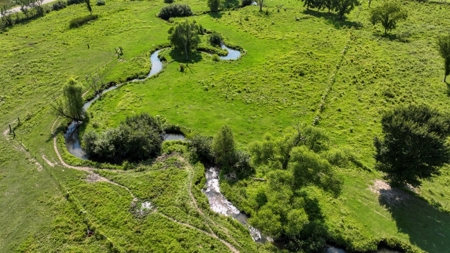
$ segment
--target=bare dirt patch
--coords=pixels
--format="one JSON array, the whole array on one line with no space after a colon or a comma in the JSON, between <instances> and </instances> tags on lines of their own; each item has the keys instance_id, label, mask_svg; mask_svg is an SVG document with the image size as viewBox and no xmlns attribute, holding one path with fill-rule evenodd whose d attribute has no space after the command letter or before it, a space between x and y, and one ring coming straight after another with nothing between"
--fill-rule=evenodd
<instances>
[{"instance_id":1,"label":"bare dirt patch","mask_svg":"<svg viewBox=\"0 0 450 253\"><path fill-rule=\"evenodd\" d=\"M395 205L400 204L412 198L412 196L406 192L400 189L394 188L391 187L387 182L380 180L375 180L373 185L369 186L369 189L373 192L380 196L381 200L385 202L390 205Z\"/></svg>"}]
</instances>

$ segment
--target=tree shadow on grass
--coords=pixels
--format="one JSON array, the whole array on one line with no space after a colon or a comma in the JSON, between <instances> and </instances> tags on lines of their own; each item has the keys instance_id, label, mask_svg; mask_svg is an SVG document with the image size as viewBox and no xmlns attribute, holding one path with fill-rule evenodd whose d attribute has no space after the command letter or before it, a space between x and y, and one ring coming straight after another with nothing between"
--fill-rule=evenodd
<instances>
[{"instance_id":1,"label":"tree shadow on grass","mask_svg":"<svg viewBox=\"0 0 450 253\"><path fill-rule=\"evenodd\" d=\"M209 12L208 14L211 18L215 18L218 19L222 17L223 15L222 13L218 11L219 12Z\"/></svg>"},{"instance_id":2,"label":"tree shadow on grass","mask_svg":"<svg viewBox=\"0 0 450 253\"><path fill-rule=\"evenodd\" d=\"M446 82L445 82L447 86L447 94L450 98L450 83Z\"/></svg>"},{"instance_id":3,"label":"tree shadow on grass","mask_svg":"<svg viewBox=\"0 0 450 253\"><path fill-rule=\"evenodd\" d=\"M407 33L395 34L386 34L378 32L374 32L373 35L375 37L387 39L391 41L396 41L404 43L408 43L410 41L408 40L411 35L412 34L405 32Z\"/></svg>"},{"instance_id":4,"label":"tree shadow on grass","mask_svg":"<svg viewBox=\"0 0 450 253\"><path fill-rule=\"evenodd\" d=\"M336 29L349 28L361 29L363 24L359 22L349 21L344 18L343 20L339 19L338 15L334 13L323 12L309 9L306 10L302 13L320 18L326 19L328 23L333 25Z\"/></svg>"},{"instance_id":5,"label":"tree shadow on grass","mask_svg":"<svg viewBox=\"0 0 450 253\"><path fill-rule=\"evenodd\" d=\"M450 214L439 210L434 206L431 205L426 201L416 196L412 193L393 188L380 190L379 203L390 211L393 218L396 222L397 226L399 232L407 234L409 237L410 243L416 245L427 252L447 252L450 246L450 219Z\"/></svg>"},{"instance_id":6,"label":"tree shadow on grass","mask_svg":"<svg viewBox=\"0 0 450 253\"><path fill-rule=\"evenodd\" d=\"M53 133L50 133L46 141L44 142L48 142L47 143L51 141L57 136L62 133L66 133L65 132L67 128L66 126L62 125L59 126L55 129Z\"/></svg>"},{"instance_id":7,"label":"tree shadow on grass","mask_svg":"<svg viewBox=\"0 0 450 253\"><path fill-rule=\"evenodd\" d=\"M173 60L174 60L180 63L184 63L187 64L192 63L196 63L202 60L203 59L202 56L201 52L197 51L193 51L189 53L189 59L187 60L185 55L184 53L172 48L169 54Z\"/></svg>"}]
</instances>

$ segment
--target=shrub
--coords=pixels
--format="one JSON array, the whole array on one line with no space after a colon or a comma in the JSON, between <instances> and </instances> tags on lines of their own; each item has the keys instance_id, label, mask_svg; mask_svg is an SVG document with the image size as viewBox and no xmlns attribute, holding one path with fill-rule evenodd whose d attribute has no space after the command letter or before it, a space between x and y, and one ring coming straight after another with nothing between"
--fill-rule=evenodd
<instances>
[{"instance_id":1,"label":"shrub","mask_svg":"<svg viewBox=\"0 0 450 253\"><path fill-rule=\"evenodd\" d=\"M61 9L66 8L67 5L66 2L62 1L59 1L55 3L52 6L52 10L56 11Z\"/></svg>"},{"instance_id":2,"label":"shrub","mask_svg":"<svg viewBox=\"0 0 450 253\"><path fill-rule=\"evenodd\" d=\"M185 68L186 68L185 64L180 63L179 66L179 68L180 72L184 72Z\"/></svg>"},{"instance_id":3,"label":"shrub","mask_svg":"<svg viewBox=\"0 0 450 253\"><path fill-rule=\"evenodd\" d=\"M211 164L214 163L214 158L212 148L212 137L208 137L199 135L196 135L190 139L188 146L191 151L192 152L196 155L197 159L203 163Z\"/></svg>"},{"instance_id":4,"label":"shrub","mask_svg":"<svg viewBox=\"0 0 450 253\"><path fill-rule=\"evenodd\" d=\"M85 1L83 0L68 0L67 3L67 5L71 5L76 4L85 3Z\"/></svg>"},{"instance_id":5,"label":"shrub","mask_svg":"<svg viewBox=\"0 0 450 253\"><path fill-rule=\"evenodd\" d=\"M182 17L191 16L194 14L193 13L188 5L184 4L180 4L174 3L176 4L171 4L162 8L158 15L158 17L165 20L169 20L169 18L174 17Z\"/></svg>"},{"instance_id":6,"label":"shrub","mask_svg":"<svg viewBox=\"0 0 450 253\"><path fill-rule=\"evenodd\" d=\"M102 6L106 4L105 0L97 0L97 4L95 5L99 6Z\"/></svg>"},{"instance_id":7,"label":"shrub","mask_svg":"<svg viewBox=\"0 0 450 253\"><path fill-rule=\"evenodd\" d=\"M70 28L76 28L81 26L89 22L90 21L98 19L98 15L87 15L89 16L80 17L73 19L70 22Z\"/></svg>"},{"instance_id":8,"label":"shrub","mask_svg":"<svg viewBox=\"0 0 450 253\"><path fill-rule=\"evenodd\" d=\"M215 62L219 62L220 61L220 57L216 54L215 53L212 57L212 60Z\"/></svg>"},{"instance_id":9,"label":"shrub","mask_svg":"<svg viewBox=\"0 0 450 253\"><path fill-rule=\"evenodd\" d=\"M242 0L241 5L243 7L252 5L253 1L254 0Z\"/></svg>"},{"instance_id":10,"label":"shrub","mask_svg":"<svg viewBox=\"0 0 450 253\"><path fill-rule=\"evenodd\" d=\"M222 40L222 38L220 34L213 32L215 33L210 34L209 39L209 43L213 46L221 46Z\"/></svg>"},{"instance_id":11,"label":"shrub","mask_svg":"<svg viewBox=\"0 0 450 253\"><path fill-rule=\"evenodd\" d=\"M164 3L170 4L174 2L174 0L164 0Z\"/></svg>"}]
</instances>

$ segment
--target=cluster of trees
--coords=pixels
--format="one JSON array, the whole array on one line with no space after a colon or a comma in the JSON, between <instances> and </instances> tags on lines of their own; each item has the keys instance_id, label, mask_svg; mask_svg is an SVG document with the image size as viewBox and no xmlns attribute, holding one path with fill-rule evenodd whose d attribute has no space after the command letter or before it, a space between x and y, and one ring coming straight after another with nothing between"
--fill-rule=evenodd
<instances>
[{"instance_id":1,"label":"cluster of trees","mask_svg":"<svg viewBox=\"0 0 450 253\"><path fill-rule=\"evenodd\" d=\"M450 162L450 145L447 141L448 136L450 136L450 119L449 115L445 115L425 105L417 106L412 105L405 107L401 107L389 112L385 113L382 118L382 124L383 138L375 138L374 143L376 150L375 158L377 162L376 166L378 169L387 173L387 177L395 184L401 185L408 183L414 186L419 186L422 179L426 179L438 174L442 165Z\"/></svg>"},{"instance_id":2,"label":"cluster of trees","mask_svg":"<svg viewBox=\"0 0 450 253\"><path fill-rule=\"evenodd\" d=\"M359 0L302 0L307 8L317 9L320 10L327 9L329 13L330 12L333 11L337 14L340 19L344 18L346 14L350 13L354 8L356 6L360 5L360 4Z\"/></svg>"},{"instance_id":3,"label":"cluster of trees","mask_svg":"<svg viewBox=\"0 0 450 253\"><path fill-rule=\"evenodd\" d=\"M190 150L195 154L198 160L205 164L218 166L226 173L234 173L239 179L247 176L254 172L250 165L250 158L248 154L243 151L237 149L236 146L231 128L225 125L220 129L214 138L197 135L191 138L189 145Z\"/></svg>"},{"instance_id":4,"label":"cluster of trees","mask_svg":"<svg viewBox=\"0 0 450 253\"><path fill-rule=\"evenodd\" d=\"M0 28L8 27L20 22L34 18L39 17L44 15L44 10L42 6L44 0L15 0L8 4L0 6ZM15 16L15 19L12 15L10 8L16 5L20 7L20 11L24 14L25 18L23 18L18 15Z\"/></svg>"},{"instance_id":5,"label":"cluster of trees","mask_svg":"<svg viewBox=\"0 0 450 253\"><path fill-rule=\"evenodd\" d=\"M162 139L162 130L157 120L147 114L143 113L135 116L129 117L116 128L108 130L100 134L93 131L84 133L82 145L88 157L92 160L101 162L120 163L125 160L131 162L137 162L158 156L161 151Z\"/></svg>"},{"instance_id":6,"label":"cluster of trees","mask_svg":"<svg viewBox=\"0 0 450 253\"><path fill-rule=\"evenodd\" d=\"M269 134L264 135L263 140L250 144L251 165L258 168L260 172L264 173L268 184L263 184L258 188L257 193L250 202L254 203L255 215L250 219L251 223L268 234L284 241L290 251L316 252L323 248L327 239L327 230L317 200L308 196L307 186L317 187L335 196L340 193L342 182L335 172L333 166L326 158L328 151L326 136L316 128L306 127L301 130L292 131L281 137L276 138Z\"/></svg>"}]
</instances>

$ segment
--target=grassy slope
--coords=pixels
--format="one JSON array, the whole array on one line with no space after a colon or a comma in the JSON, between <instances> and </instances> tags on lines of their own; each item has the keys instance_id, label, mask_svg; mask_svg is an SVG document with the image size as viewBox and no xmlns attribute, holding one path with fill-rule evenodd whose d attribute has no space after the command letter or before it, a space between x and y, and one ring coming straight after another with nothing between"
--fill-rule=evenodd
<instances>
[{"instance_id":1,"label":"grassy slope","mask_svg":"<svg viewBox=\"0 0 450 253\"><path fill-rule=\"evenodd\" d=\"M303 122L309 124L315 116L320 100L339 61L344 47L354 35L327 101L319 126L329 131L332 147L348 146L368 165L372 166L372 137L380 132L379 122L381 110L405 102L425 102L447 111L447 87L440 82L442 67L431 40L450 23L446 5L441 10L438 5L407 3L411 22L401 25L394 33L403 38L391 40L379 37L367 20L367 12L364 7L356 18L357 10L350 15L349 20L362 22L364 26L361 30L339 29L323 14L313 15L303 14L299 3L267 1L272 13L267 17L259 14L256 7L249 7L229 13L225 12L219 20L207 15L195 17L205 28L218 30L233 44L241 46L247 50L247 55L235 63L212 63L208 55L202 55L202 60L190 65L192 72L179 73L177 63L171 63L159 77L140 84L129 85L111 94L92 108L93 120L103 128L113 126L127 115L142 111L165 116L173 123L181 124L201 133L213 135L223 123L231 125L241 146L256 139L264 132L280 131L287 126ZM148 50L167 42L167 24L153 17L163 4L153 2L109 2L105 7L93 8L102 17L90 25L74 30L68 30L68 20L87 12L84 5L71 6L64 10L51 13L28 24L18 26L0 35L2 61L0 75L5 85L0 86L0 101L2 129L16 117L29 118L17 131L18 137L35 153L54 158L48 134L53 119L44 107L69 76L82 77L98 68L107 70L107 80L116 80L148 71ZM328 214L331 226L349 238L358 231L367 237L378 236L397 236L413 243L430 252L443 252L448 246L443 238L450 236L447 214L440 212L421 200L387 210L379 203L377 197L367 189L372 180L381 176L376 173L358 172L344 169L345 189L336 206L323 204L323 211ZM27 177L21 189L34 193L27 198L9 197L8 192L17 192L18 196L24 196L17 190L2 188L2 202L42 211L38 219L33 213L13 213L4 209L1 217L2 227L11 228L10 236L1 239L2 248L9 249L37 231L42 231L37 237L46 235L59 224L66 224L69 232L54 235L58 238L69 237L66 247L95 248L105 247L105 241L74 243L82 238L83 224L78 221L67 226L68 220L50 219L52 212L76 218L78 213L64 200L46 201L49 194L60 200L60 195L47 174L33 172L37 176ZM78 185L80 174L72 172L72 177L57 175L64 185L72 187L80 199L99 219L120 213L119 218L128 216L123 211L127 202L127 193L109 186ZM33 166L23 161L23 154L10 150L10 143L1 141L2 170L1 185L9 187L33 170ZM445 175L432 182L426 182L422 188L422 195L439 203L448 210L446 185L449 177ZM141 247L122 243L116 225L109 223L101 228L114 236L125 247ZM38 247L34 238L24 245L30 249L36 247L45 250L57 245L49 240ZM115 191L125 199L115 201L95 197L99 194L111 194ZM121 45L125 50L124 61L117 61L113 49ZM196 11L204 8L202 2L191 3ZM274 7L281 2L287 8L278 13ZM30 188L39 182L50 182L41 188ZM336 225L341 217L346 217L341 229ZM98 202L111 207L99 210ZM406 36L409 43L399 41ZM295 17L302 20L295 23Z\"/></svg>"}]
</instances>

